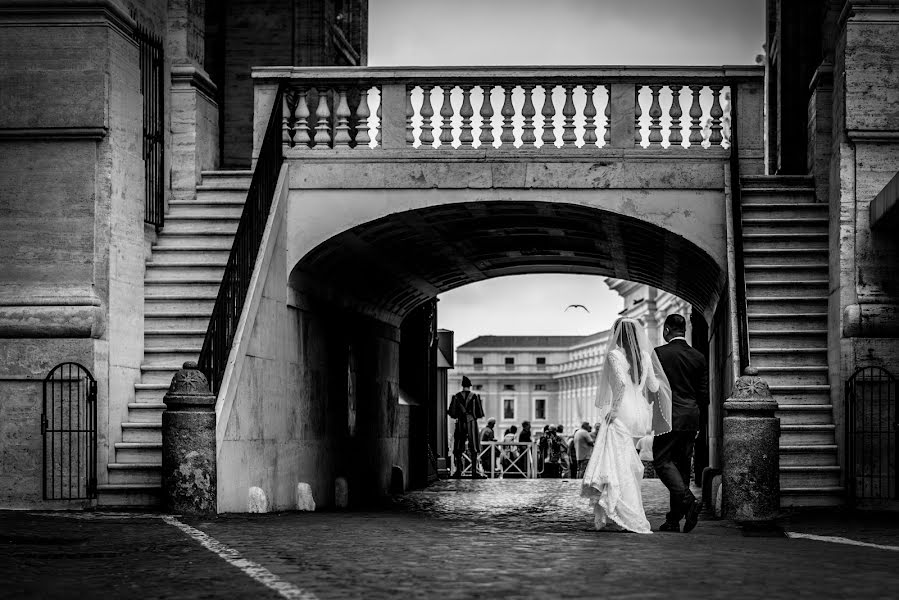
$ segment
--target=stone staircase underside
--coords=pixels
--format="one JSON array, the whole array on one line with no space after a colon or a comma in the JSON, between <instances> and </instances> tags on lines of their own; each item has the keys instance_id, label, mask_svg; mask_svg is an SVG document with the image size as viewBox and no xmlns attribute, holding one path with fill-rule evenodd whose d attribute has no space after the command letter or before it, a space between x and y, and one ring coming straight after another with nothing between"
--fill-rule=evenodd
<instances>
[{"instance_id":1,"label":"stone staircase underside","mask_svg":"<svg viewBox=\"0 0 899 600\"><path fill-rule=\"evenodd\" d=\"M783 506L819 506L841 504L843 500L827 359L828 263L828 206L816 201L812 179L803 177L755 176L741 179L744 253L749 333L750 362L768 382L779 405L778 415L781 421L780 455L780 481Z\"/></svg>"},{"instance_id":2,"label":"stone staircase underside","mask_svg":"<svg viewBox=\"0 0 899 600\"><path fill-rule=\"evenodd\" d=\"M99 486L99 504L106 506L153 506L159 504L161 487L161 415L164 408L163 399L173 376L186 360L197 361L252 176L250 171L204 172L195 200L170 201L165 222L146 265L145 283L144 324L145 347L140 381L134 385L134 396L129 402L126 420L122 424L121 440L114 445L114 461L108 464L109 483Z\"/></svg>"}]
</instances>

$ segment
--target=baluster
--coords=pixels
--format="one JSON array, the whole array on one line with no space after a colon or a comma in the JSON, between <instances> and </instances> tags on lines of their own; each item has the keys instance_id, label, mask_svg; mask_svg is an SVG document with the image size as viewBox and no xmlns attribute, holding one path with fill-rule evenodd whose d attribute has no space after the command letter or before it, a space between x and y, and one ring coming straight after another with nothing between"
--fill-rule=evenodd
<instances>
[{"instance_id":1,"label":"baluster","mask_svg":"<svg viewBox=\"0 0 899 600\"><path fill-rule=\"evenodd\" d=\"M679 96L682 85L669 85L672 95L672 102L669 111L670 120L669 137L670 147L682 145L682 129L680 119L682 115L682 110L680 105Z\"/></svg>"},{"instance_id":2,"label":"baluster","mask_svg":"<svg viewBox=\"0 0 899 600\"><path fill-rule=\"evenodd\" d=\"M713 102L710 110L711 124L710 128L711 132L709 138L710 146L720 146L723 140L722 131L722 124L723 110L720 101L720 93L723 85L710 85L713 97Z\"/></svg>"},{"instance_id":3,"label":"baluster","mask_svg":"<svg viewBox=\"0 0 899 600\"><path fill-rule=\"evenodd\" d=\"M406 115L406 142L407 146L413 146L415 141L412 123L412 118L414 114L414 110L412 104L411 97L413 89L413 86L407 85L405 94L406 96L406 103L405 107Z\"/></svg>"},{"instance_id":4,"label":"baluster","mask_svg":"<svg viewBox=\"0 0 899 600\"><path fill-rule=\"evenodd\" d=\"M440 110L440 114L442 118L441 133L439 137L441 143L441 147L452 147L453 137L451 120L453 114L453 110L451 102L451 95L454 85L441 85L444 95L444 99Z\"/></svg>"},{"instance_id":5,"label":"baluster","mask_svg":"<svg viewBox=\"0 0 899 600\"><path fill-rule=\"evenodd\" d=\"M586 99L584 110L585 123L583 141L584 139L584 146L594 146L597 141L595 119L597 112L594 104L593 97L595 85L587 84L581 85L585 91Z\"/></svg>"},{"instance_id":6,"label":"baluster","mask_svg":"<svg viewBox=\"0 0 899 600\"><path fill-rule=\"evenodd\" d=\"M507 144L514 145L514 130L513 119L515 112L512 100L512 95L515 85L503 85L505 97L504 103L501 112L503 119L501 138L501 145Z\"/></svg>"},{"instance_id":7,"label":"baluster","mask_svg":"<svg viewBox=\"0 0 899 600\"><path fill-rule=\"evenodd\" d=\"M317 120L316 130L314 140L316 148L328 148L331 142L330 121L331 114L328 104L328 94L329 90L325 89L324 90L318 89L318 106L315 113Z\"/></svg>"},{"instance_id":8,"label":"baluster","mask_svg":"<svg viewBox=\"0 0 899 600\"><path fill-rule=\"evenodd\" d=\"M702 109L700 103L700 93L703 87L700 85L691 85L689 87L692 92L692 104L689 113L691 121L689 141L691 146L696 145L701 145L703 138L701 121L702 113Z\"/></svg>"},{"instance_id":9,"label":"baluster","mask_svg":"<svg viewBox=\"0 0 899 600\"><path fill-rule=\"evenodd\" d=\"M534 145L536 138L534 131L533 118L536 112L532 99L533 88L536 86L527 84L520 85L524 91L524 103L522 109L523 123L521 140L523 145Z\"/></svg>"},{"instance_id":10,"label":"baluster","mask_svg":"<svg viewBox=\"0 0 899 600\"><path fill-rule=\"evenodd\" d=\"M295 112L297 108L298 99L297 90L293 88L288 88L284 94L284 98L282 115L282 143L290 148L294 145L293 138L295 131L294 127L296 121Z\"/></svg>"},{"instance_id":11,"label":"baluster","mask_svg":"<svg viewBox=\"0 0 899 600\"><path fill-rule=\"evenodd\" d=\"M642 108L639 101L640 90L644 87L640 85L635 85L635 146L641 146L642 139L641 126L640 120L642 116Z\"/></svg>"},{"instance_id":12,"label":"baluster","mask_svg":"<svg viewBox=\"0 0 899 600\"><path fill-rule=\"evenodd\" d=\"M433 129L431 122L434 112L431 101L431 91L434 87L430 85L421 85L423 96L423 101L420 113L422 117L422 121L421 130L419 138L422 146L433 147L434 138L432 133Z\"/></svg>"},{"instance_id":13,"label":"baluster","mask_svg":"<svg viewBox=\"0 0 899 600\"><path fill-rule=\"evenodd\" d=\"M492 104L491 93L494 85L481 85L483 96L482 104L479 113L482 119L480 137L479 135L480 147L492 147L494 140L492 128L492 118L494 111Z\"/></svg>"},{"instance_id":14,"label":"baluster","mask_svg":"<svg viewBox=\"0 0 899 600\"><path fill-rule=\"evenodd\" d=\"M541 139L543 143L544 147L554 146L556 138L554 131L554 124L555 108L552 96L555 85L549 84L542 85L544 92L544 101L541 113L544 119L543 132Z\"/></svg>"},{"instance_id":15,"label":"baluster","mask_svg":"<svg viewBox=\"0 0 899 600\"><path fill-rule=\"evenodd\" d=\"M573 91L575 86L572 84L565 84L564 86L566 99L563 108L564 123L563 124L563 137L562 135L563 146L571 146L575 145L577 138L575 131L574 120L574 116L576 113L573 101Z\"/></svg>"},{"instance_id":16,"label":"baluster","mask_svg":"<svg viewBox=\"0 0 899 600\"><path fill-rule=\"evenodd\" d=\"M473 144L472 125L471 126L472 117L474 113L470 98L471 91L473 87L472 85L461 85L463 100L460 110L461 121L460 132L460 147L467 148L471 148Z\"/></svg>"},{"instance_id":17,"label":"baluster","mask_svg":"<svg viewBox=\"0 0 899 600\"><path fill-rule=\"evenodd\" d=\"M661 132L661 118L662 112L659 100L659 95L662 85L649 85L652 96L652 102L649 110L650 126L649 141L650 145L661 145L663 138Z\"/></svg>"},{"instance_id":18,"label":"baluster","mask_svg":"<svg viewBox=\"0 0 899 600\"><path fill-rule=\"evenodd\" d=\"M367 146L370 144L369 125L370 109L368 103L369 88L360 89L360 95L359 104L356 111L356 133L355 140L357 148L361 146Z\"/></svg>"},{"instance_id":19,"label":"baluster","mask_svg":"<svg viewBox=\"0 0 899 600\"><path fill-rule=\"evenodd\" d=\"M310 115L307 98L307 90L301 87L298 92L296 115L296 120L294 124L294 144L297 146L309 147L311 140L308 119Z\"/></svg>"},{"instance_id":20,"label":"baluster","mask_svg":"<svg viewBox=\"0 0 899 600\"><path fill-rule=\"evenodd\" d=\"M351 139L349 128L349 123L350 111L347 100L347 91L345 87L341 87L338 91L338 102L335 115L336 119L334 142L334 146L349 146Z\"/></svg>"},{"instance_id":21,"label":"baluster","mask_svg":"<svg viewBox=\"0 0 899 600\"><path fill-rule=\"evenodd\" d=\"M376 114L378 122L378 128L376 133L375 140L377 146L382 146L382 136L383 124L382 119L383 97L379 89L379 100L378 107L376 111Z\"/></svg>"},{"instance_id":22,"label":"baluster","mask_svg":"<svg viewBox=\"0 0 899 600\"><path fill-rule=\"evenodd\" d=\"M611 140L611 88L607 85L605 85L607 100L604 112L604 117L605 119L603 141L605 146L609 145Z\"/></svg>"}]
</instances>

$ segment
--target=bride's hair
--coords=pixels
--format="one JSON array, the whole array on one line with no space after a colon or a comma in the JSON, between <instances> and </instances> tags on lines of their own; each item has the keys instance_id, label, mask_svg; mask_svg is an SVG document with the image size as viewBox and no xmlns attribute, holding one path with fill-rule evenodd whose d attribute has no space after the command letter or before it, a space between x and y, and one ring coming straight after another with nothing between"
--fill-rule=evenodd
<instances>
[{"instance_id":1,"label":"bride's hair","mask_svg":"<svg viewBox=\"0 0 899 600\"><path fill-rule=\"evenodd\" d=\"M634 383L637 384L641 381L644 367L643 360L637 339L637 334L636 330L637 324L634 320L626 318L619 318L615 323L613 327L613 331L616 338L616 343L621 350L627 361L630 367L630 374Z\"/></svg>"}]
</instances>

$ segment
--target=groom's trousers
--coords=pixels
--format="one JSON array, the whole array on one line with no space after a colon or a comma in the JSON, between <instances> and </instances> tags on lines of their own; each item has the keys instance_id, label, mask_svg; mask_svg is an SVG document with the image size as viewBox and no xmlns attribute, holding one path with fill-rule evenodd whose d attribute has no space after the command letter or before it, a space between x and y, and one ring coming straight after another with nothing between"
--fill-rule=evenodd
<instances>
[{"instance_id":1,"label":"groom's trousers","mask_svg":"<svg viewBox=\"0 0 899 600\"><path fill-rule=\"evenodd\" d=\"M692 430L674 430L667 434L655 437L653 441L653 465L657 476L669 490L670 498L670 510L666 517L666 521L673 523L679 522L684 515L688 506L695 498L689 487L692 454L696 431Z\"/></svg>"}]
</instances>

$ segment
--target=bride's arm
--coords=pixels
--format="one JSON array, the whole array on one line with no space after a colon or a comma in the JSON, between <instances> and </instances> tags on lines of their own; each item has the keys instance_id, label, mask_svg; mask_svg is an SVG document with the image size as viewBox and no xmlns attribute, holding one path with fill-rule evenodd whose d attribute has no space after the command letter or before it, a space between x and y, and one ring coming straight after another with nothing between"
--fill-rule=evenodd
<instances>
[{"instance_id":1,"label":"bride's arm","mask_svg":"<svg viewBox=\"0 0 899 600\"><path fill-rule=\"evenodd\" d=\"M650 392L658 392L660 385L659 380L656 375L651 355L650 353L644 351L643 356L644 367L648 376L647 377L646 385Z\"/></svg>"},{"instance_id":2,"label":"bride's arm","mask_svg":"<svg viewBox=\"0 0 899 600\"><path fill-rule=\"evenodd\" d=\"M621 403L626 385L625 379L627 376L627 365L625 360L616 352L610 352L607 358L610 362L612 368L610 370L610 386L612 391L611 408L609 416L613 418L617 416L618 410Z\"/></svg>"}]
</instances>

